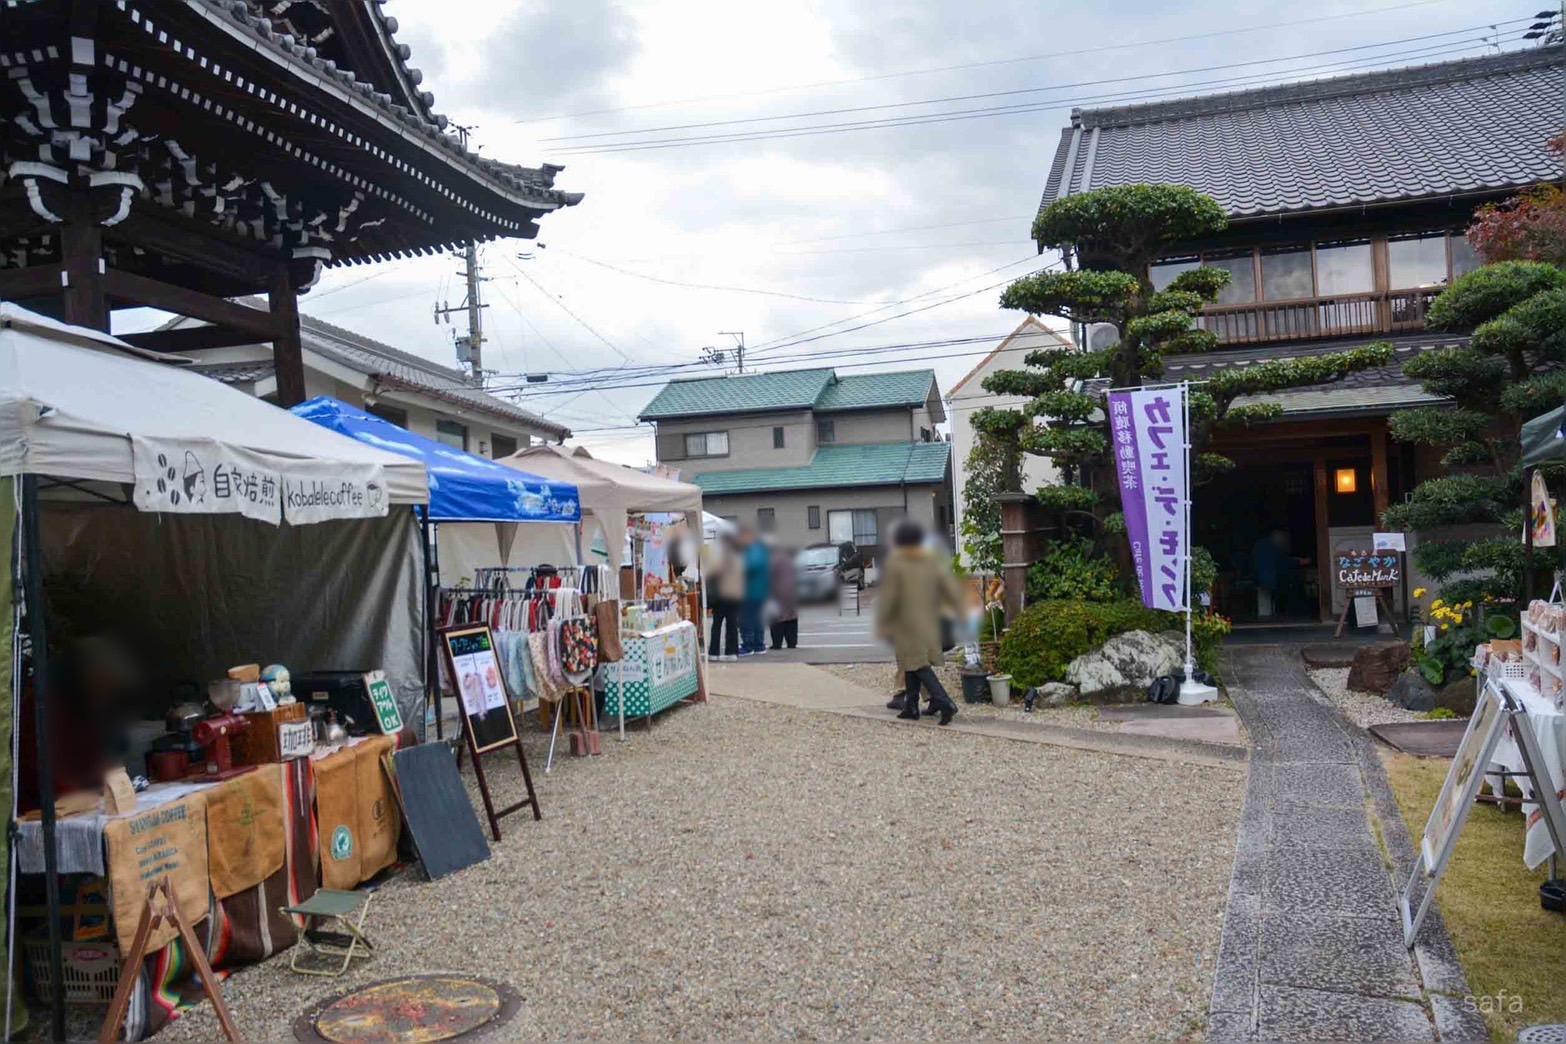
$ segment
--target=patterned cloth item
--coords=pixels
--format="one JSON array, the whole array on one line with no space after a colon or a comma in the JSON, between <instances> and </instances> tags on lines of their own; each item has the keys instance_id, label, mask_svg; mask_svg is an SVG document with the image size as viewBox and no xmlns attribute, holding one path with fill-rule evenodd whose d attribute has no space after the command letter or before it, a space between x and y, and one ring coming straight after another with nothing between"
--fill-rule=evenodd
<instances>
[{"instance_id":1,"label":"patterned cloth item","mask_svg":"<svg viewBox=\"0 0 1566 1044\"><path fill-rule=\"evenodd\" d=\"M587 617L572 617L559 622L558 643L562 668L565 677L572 685L581 685L588 680L597 664L597 640Z\"/></svg>"},{"instance_id":2,"label":"patterned cloth item","mask_svg":"<svg viewBox=\"0 0 1566 1044\"><path fill-rule=\"evenodd\" d=\"M536 631L528 635L528 641L536 692L544 702L557 703L563 695L563 684L556 684L550 676L549 665L549 635L543 631Z\"/></svg>"}]
</instances>

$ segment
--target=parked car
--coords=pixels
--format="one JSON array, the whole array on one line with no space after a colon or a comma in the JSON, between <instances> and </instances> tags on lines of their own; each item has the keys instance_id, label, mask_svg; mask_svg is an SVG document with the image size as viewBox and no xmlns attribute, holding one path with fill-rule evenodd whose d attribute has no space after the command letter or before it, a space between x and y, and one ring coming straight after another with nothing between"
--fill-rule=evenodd
<instances>
[{"instance_id":1,"label":"parked car","mask_svg":"<svg viewBox=\"0 0 1566 1044\"><path fill-rule=\"evenodd\" d=\"M796 554L797 594L801 602L826 601L834 598L839 584L838 572L839 552L835 545L819 544L806 547Z\"/></svg>"}]
</instances>

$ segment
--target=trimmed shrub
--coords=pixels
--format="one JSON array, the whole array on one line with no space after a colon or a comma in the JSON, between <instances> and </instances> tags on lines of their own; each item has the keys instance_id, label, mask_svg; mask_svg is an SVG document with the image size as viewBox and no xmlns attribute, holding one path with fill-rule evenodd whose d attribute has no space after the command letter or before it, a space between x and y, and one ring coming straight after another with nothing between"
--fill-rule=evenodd
<instances>
[{"instance_id":1,"label":"trimmed shrub","mask_svg":"<svg viewBox=\"0 0 1566 1044\"><path fill-rule=\"evenodd\" d=\"M1014 688L1030 688L1052 681L1064 681L1066 667L1075 658L1096 649L1113 636L1133 630L1153 631L1184 630L1181 615L1147 609L1137 601L1092 602L1056 600L1033 603L1018 616L1002 638L998 661L998 670L1011 674ZM1198 665L1215 675L1222 640L1230 630L1227 619L1209 613L1193 620L1193 637Z\"/></svg>"}]
</instances>

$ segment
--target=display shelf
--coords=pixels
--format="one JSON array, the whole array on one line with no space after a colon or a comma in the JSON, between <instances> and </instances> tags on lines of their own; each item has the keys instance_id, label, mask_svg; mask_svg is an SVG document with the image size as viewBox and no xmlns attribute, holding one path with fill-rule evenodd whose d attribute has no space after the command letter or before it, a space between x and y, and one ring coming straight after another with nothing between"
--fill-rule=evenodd
<instances>
[{"instance_id":1,"label":"display shelf","mask_svg":"<svg viewBox=\"0 0 1566 1044\"><path fill-rule=\"evenodd\" d=\"M1556 645L1562 644L1563 638L1556 632L1542 629L1528 620L1525 614L1521 619L1523 631L1534 634L1540 639Z\"/></svg>"}]
</instances>

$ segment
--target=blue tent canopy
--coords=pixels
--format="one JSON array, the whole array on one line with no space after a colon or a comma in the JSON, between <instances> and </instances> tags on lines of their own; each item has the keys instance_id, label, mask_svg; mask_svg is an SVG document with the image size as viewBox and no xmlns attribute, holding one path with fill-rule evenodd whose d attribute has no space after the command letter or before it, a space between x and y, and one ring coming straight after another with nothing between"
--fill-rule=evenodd
<instances>
[{"instance_id":1,"label":"blue tent canopy","mask_svg":"<svg viewBox=\"0 0 1566 1044\"><path fill-rule=\"evenodd\" d=\"M576 486L542 478L466 452L406 430L390 422L365 413L333 397L319 396L291 408L294 414L373 447L410 457L425 464L428 473L430 518L435 521L578 523L582 515Z\"/></svg>"}]
</instances>

